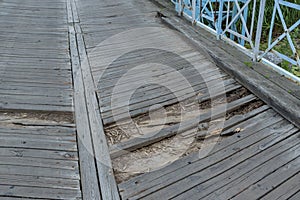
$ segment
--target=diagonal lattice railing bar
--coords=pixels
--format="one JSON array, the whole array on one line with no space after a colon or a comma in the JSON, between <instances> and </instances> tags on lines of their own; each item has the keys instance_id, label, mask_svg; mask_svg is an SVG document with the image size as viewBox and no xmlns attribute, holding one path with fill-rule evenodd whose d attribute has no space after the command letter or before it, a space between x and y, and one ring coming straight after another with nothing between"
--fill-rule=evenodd
<instances>
[{"instance_id":1,"label":"diagonal lattice railing bar","mask_svg":"<svg viewBox=\"0 0 300 200\"><path fill-rule=\"evenodd\" d=\"M270 60L268 53L272 52L274 56L286 61L297 66L300 72L300 56L295 41L291 32L300 26L300 19L295 20L296 22L292 25L286 23L281 7L282 6L300 11L300 6L298 3L294 3L284 0L170 0L176 3L176 9L179 15L183 15L195 24L203 28L216 35L218 39L224 40L234 45L249 56L255 61L261 61L270 66L281 74L286 76L300 83L300 77L297 77L281 67L274 63L272 63L272 57ZM291 57L287 56L288 52L276 52L276 45L285 38L287 39L288 45L293 54ZM278 13L282 29L285 31L280 35L275 37L273 34L275 19L277 13ZM267 11L266 4L274 2L274 6L271 21L264 21L269 17L264 15ZM264 37L265 27L265 23L270 23L270 29L266 39ZM266 42L267 48L262 50L260 47ZM245 45L246 41L250 44Z\"/></svg>"},{"instance_id":2,"label":"diagonal lattice railing bar","mask_svg":"<svg viewBox=\"0 0 300 200\"><path fill-rule=\"evenodd\" d=\"M276 7L280 17L281 22L285 31L289 30L288 29L283 16L281 9L278 3L278 1L275 1L275 7ZM290 35L289 32L286 32L286 36L290 46L294 54L296 54L296 49L294 45Z\"/></svg>"},{"instance_id":3,"label":"diagonal lattice railing bar","mask_svg":"<svg viewBox=\"0 0 300 200\"><path fill-rule=\"evenodd\" d=\"M255 18L256 8L256 0L253 0L253 9L251 22L250 31L250 37L252 38L253 31Z\"/></svg>"},{"instance_id":4,"label":"diagonal lattice railing bar","mask_svg":"<svg viewBox=\"0 0 300 200\"><path fill-rule=\"evenodd\" d=\"M268 48L265 50L263 54L258 57L258 59L260 59L265 56L268 52L272 51L278 56L294 65L296 65L300 68L300 62L299 55L296 49L292 39L290 35L290 31L291 32L300 25L300 19L296 22L289 28L287 26L285 22L285 20L280 7L280 4L295 9L300 10L300 5L291 3L290 2L282 1L275 0L275 4L272 15L272 21L269 33L268 44ZM284 39L285 38L287 38L288 43L292 51L295 60L281 53L280 53L273 49L278 43ZM284 31L284 33L283 33L272 42L273 30L275 19L276 13L278 12L280 20L282 24Z\"/></svg>"},{"instance_id":5,"label":"diagonal lattice railing bar","mask_svg":"<svg viewBox=\"0 0 300 200\"><path fill-rule=\"evenodd\" d=\"M228 1L227 4L227 13L231 12L230 11L230 1ZM228 27L229 19L229 14L227 14L226 17L226 27Z\"/></svg>"},{"instance_id":6,"label":"diagonal lattice railing bar","mask_svg":"<svg viewBox=\"0 0 300 200\"><path fill-rule=\"evenodd\" d=\"M288 33L292 31L300 25L300 19L294 24L278 37L277 38L264 52L264 53L258 56L258 59L260 59L264 56L265 56L267 52L271 51L279 42L285 38ZM297 62L293 63L296 64L296 63Z\"/></svg>"},{"instance_id":7,"label":"diagonal lattice railing bar","mask_svg":"<svg viewBox=\"0 0 300 200\"><path fill-rule=\"evenodd\" d=\"M215 20L216 14L214 8L213 10L213 6L211 0L207 0L204 5L201 11L202 14L199 15L199 19L200 18L202 23L204 23L204 18L208 20L216 27L216 23Z\"/></svg>"},{"instance_id":8,"label":"diagonal lattice railing bar","mask_svg":"<svg viewBox=\"0 0 300 200\"><path fill-rule=\"evenodd\" d=\"M202 23L204 22L203 19L204 18L210 21L214 21L215 17L214 11L212 5L211 1L209 0L207 1L206 1L204 6L203 7L201 11L201 13L203 14L199 15L200 20L201 18ZM211 14L211 16L208 15ZM208 7L209 5L209 9Z\"/></svg>"},{"instance_id":9,"label":"diagonal lattice railing bar","mask_svg":"<svg viewBox=\"0 0 300 200\"><path fill-rule=\"evenodd\" d=\"M226 23L226 27L222 33L223 36L226 32L228 32L240 38L249 42L252 49L254 48L254 46L252 40L252 34L251 32L251 36L247 27L247 23L245 21L244 17L242 13L248 6L249 4L252 0L250 0L246 1L242 8L239 5L237 0L235 0L234 3L236 7L238 12L236 14L232 19L228 25ZM235 22L239 19L237 18L240 18L242 22L242 25L245 31L246 35L246 36L235 31L230 29ZM228 11L227 13L227 17L229 15Z\"/></svg>"},{"instance_id":10,"label":"diagonal lattice railing bar","mask_svg":"<svg viewBox=\"0 0 300 200\"><path fill-rule=\"evenodd\" d=\"M294 9L300 10L300 5L298 4L292 3L287 1L281 0L279 0L278 3L287 7Z\"/></svg>"}]
</instances>

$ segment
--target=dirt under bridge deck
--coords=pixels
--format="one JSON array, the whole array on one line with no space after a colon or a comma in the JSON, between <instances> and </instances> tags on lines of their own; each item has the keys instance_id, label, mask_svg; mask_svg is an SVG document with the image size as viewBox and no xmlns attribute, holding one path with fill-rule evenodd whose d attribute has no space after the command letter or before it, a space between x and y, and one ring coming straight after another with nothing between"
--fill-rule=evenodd
<instances>
[{"instance_id":1,"label":"dirt under bridge deck","mask_svg":"<svg viewBox=\"0 0 300 200\"><path fill-rule=\"evenodd\" d=\"M266 68L244 69L250 78L252 72L257 74L253 84L234 76L211 57L206 48L202 48L186 37L193 26L175 16L164 1L110 0L0 0L0 186L0 199L183 199L300 199L300 133L297 115L291 116L300 106L299 85L292 83ZM200 29L200 38L192 38L221 55L219 61L234 63L233 55L241 59L247 59L225 44L220 44L206 32ZM269 96L253 89L255 81L262 81L261 88L273 85L277 93ZM280 107L282 98L287 102L293 102L289 108ZM274 83L263 74L268 72L273 78ZM168 14L169 24L160 18ZM265 90L267 94L273 88ZM241 69L248 67L240 65Z\"/></svg>"}]
</instances>

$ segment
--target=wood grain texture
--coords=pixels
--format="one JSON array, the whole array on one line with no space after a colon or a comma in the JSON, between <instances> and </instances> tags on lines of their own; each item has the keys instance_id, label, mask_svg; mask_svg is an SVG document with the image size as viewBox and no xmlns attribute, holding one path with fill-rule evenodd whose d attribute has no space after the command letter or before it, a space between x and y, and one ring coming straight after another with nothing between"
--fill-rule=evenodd
<instances>
[{"instance_id":1,"label":"wood grain texture","mask_svg":"<svg viewBox=\"0 0 300 200\"><path fill-rule=\"evenodd\" d=\"M25 119L23 126L5 126L2 121L0 128L0 157L1 161L0 168L0 198L6 196L13 197L44 198L58 199L65 198L81 198L80 181L77 148L76 130L70 124L65 127L58 123L53 122L47 126L39 124L35 124L35 120Z\"/></svg>"},{"instance_id":2,"label":"wood grain texture","mask_svg":"<svg viewBox=\"0 0 300 200\"><path fill-rule=\"evenodd\" d=\"M79 56L81 63L82 76L84 84L85 95L89 120L90 126L91 136L93 141L92 143L95 155L96 161L97 173L100 184L101 191L101 195L102 199L109 199L116 200L120 199L113 171L107 142L99 110L99 106L97 101L96 92L96 88L92 77L88 60L82 35L81 27L76 23L75 27L77 34L77 40Z\"/></svg>"},{"instance_id":3,"label":"wood grain texture","mask_svg":"<svg viewBox=\"0 0 300 200\"><path fill-rule=\"evenodd\" d=\"M75 31L74 27L70 25L69 27L70 43L71 54L72 66L74 85L74 92L75 112L75 116L77 129L78 139L79 155L82 189L84 199L101 199L98 179L96 175L97 173L96 168L95 157L93 149L89 120L87 107L85 106L87 102L86 101L84 92L84 86L79 57Z\"/></svg>"},{"instance_id":4,"label":"wood grain texture","mask_svg":"<svg viewBox=\"0 0 300 200\"><path fill-rule=\"evenodd\" d=\"M284 103L269 99L265 100L270 106L265 105L248 113L239 114L225 121L224 128L220 135L221 139L209 155L202 158L196 153L182 158L160 169L140 175L117 185L115 181L111 160L127 151L133 151L189 129L198 126L199 119L187 121L181 129L174 125L147 139L133 139L108 148L103 126L127 118L126 111L130 111L131 117L147 113L152 106L158 104L165 107L194 96L199 103L222 96L242 87L236 80L218 68L203 49L213 51L214 61L230 74L239 78L246 77L238 69L240 62L232 62L237 71L233 71L223 65L219 58L225 59L227 64L232 61L222 54L226 51L222 45L218 45L203 32L203 37L209 42L201 49L184 40L178 44L182 34L166 28L165 24L173 15L162 22L155 12L165 10L149 1L126 0L28 0L20 3L20 0L0 0L0 110L19 112L28 111L66 112L75 114L76 123L61 123L45 120L41 122L32 121L12 122L9 126L0 124L0 199L85 199L89 200L132 199L249 199L253 198L272 199L299 199L299 151L300 147L299 130L276 112L271 107L288 117L282 107ZM107 62L132 44L133 37L121 42L107 44L103 51L95 51L95 47L109 37L137 27L164 27L164 31L145 31L139 45L146 47L158 45L176 51L177 55L151 48L139 49L124 53L107 66ZM271 93L284 96L288 94L283 90L284 81L272 73L277 90L266 90L259 88L264 83L271 84L258 76L253 82L238 80L264 99ZM233 111L258 98L251 94L228 104L227 112ZM216 105L214 114L209 112L200 117L200 122L215 119L226 113ZM177 24L179 31L186 33L196 33L202 37L200 30L191 31L188 24ZM298 88L288 85L293 95L288 101L299 99ZM255 65L254 70L261 75L268 73ZM149 63L157 63L165 66L155 70ZM179 81L177 74L182 75L189 83ZM132 68L138 66L142 67L124 77ZM298 125L296 116L288 119ZM297 113L298 103L293 108L292 113ZM151 83L159 80L159 84L145 84L146 80ZM164 1L162 6L169 7L168 2ZM251 75L251 70L247 68L246 73ZM171 21L174 26L179 20ZM201 132L194 137L202 137ZM128 94L132 98L127 101Z\"/></svg>"},{"instance_id":5,"label":"wood grain texture","mask_svg":"<svg viewBox=\"0 0 300 200\"><path fill-rule=\"evenodd\" d=\"M53 1L45 1L41 2L35 1L26 1L21 4L16 1L0 1L0 24L1 29L0 38L0 87L7 90L1 90L0 101L0 109L10 109L35 110L52 111L69 112L73 112L72 88L72 84L70 60L68 49L68 28L66 20L66 6L64 1L59 0ZM17 82L19 86L17 90L13 90ZM63 70L62 74L56 73ZM43 90L37 88L44 88Z\"/></svg>"}]
</instances>

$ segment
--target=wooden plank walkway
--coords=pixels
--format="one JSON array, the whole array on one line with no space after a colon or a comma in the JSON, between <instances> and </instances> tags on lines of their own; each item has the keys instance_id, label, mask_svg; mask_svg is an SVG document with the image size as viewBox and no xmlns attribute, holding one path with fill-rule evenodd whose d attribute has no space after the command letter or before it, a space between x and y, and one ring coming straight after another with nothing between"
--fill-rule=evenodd
<instances>
[{"instance_id":1,"label":"wooden plank walkway","mask_svg":"<svg viewBox=\"0 0 300 200\"><path fill-rule=\"evenodd\" d=\"M225 85L224 92L228 93L238 90L241 86L219 69L203 54L198 54L193 47L186 43L181 43L178 36L166 30L162 35L159 31L148 32L140 29L143 40L139 49L118 57L114 63L106 63L117 53L116 49L125 49L132 44L129 39L122 42L116 40L110 43L102 42L115 34L120 34L133 28L151 26L155 25L159 27L164 27L155 17L155 11L161 9L148 2L126 1L96 1L92 0L84 1L77 0L79 17L87 49L88 57L95 83L102 119L108 132L116 121L128 118L127 111L129 107L130 117L139 117L148 112L151 107L156 104L166 107L178 102L179 98L171 94L181 92L183 100L194 95L186 85L176 80L176 72L182 73L190 82L189 86L193 88L193 92L209 95L205 83L210 82L214 84L223 79ZM241 114L236 113L225 121L224 129L220 134L222 138L208 156L201 158L197 152L179 159L161 168L120 182L118 187L122 199L255 199L262 197L266 199L273 199L278 196L282 199L295 198L299 191L299 155L299 129L290 123L266 105ZM142 151L144 147L151 148L151 145L198 126L200 120L196 117L179 129L177 124L169 126L156 134L155 130L145 137L133 138L110 146L111 157L119 162L120 157L136 153L136 151ZM179 55L192 63L192 67L178 58L174 58L166 52L148 48L156 42L175 51L180 45ZM255 98L249 95L229 103L227 113L234 112L239 108L249 106ZM145 65L124 78L124 74L131 70L133 66L143 65L150 62L160 63L168 66L172 65L173 69L165 68L156 71L152 65ZM160 85L147 85L140 88L149 78L155 81L157 76L163 86L169 86L176 85L175 90L171 91ZM208 112L200 117L204 123L212 115ZM193 71L193 67L203 72L201 78ZM206 98L198 100L200 104L205 102ZM216 119L223 112L215 113ZM201 132L194 137L202 138ZM131 95L130 102L125 98Z\"/></svg>"},{"instance_id":2,"label":"wooden plank walkway","mask_svg":"<svg viewBox=\"0 0 300 200\"><path fill-rule=\"evenodd\" d=\"M215 84L219 80L227 79L227 87L231 86L235 84L233 80L229 80L227 75L222 72L202 55L194 51L190 46L183 42L177 41L174 38L178 37L173 32L165 30L163 35L158 27L163 27L155 17L156 16L155 7L147 2L140 3L139 7L132 5L138 2L126 2L122 1L113 3L105 2L100 3L90 0L88 1L78 1L80 21L84 34L85 41L95 83L98 87L97 93L99 100L103 122L106 125L125 118L128 116L127 110L128 106L131 117L146 113L153 105L158 104L165 106L176 103L179 97L182 100L189 97L197 93L203 93L208 90L206 84ZM107 46L102 46L101 42L109 36L120 33L133 28L140 28L139 41L143 42L137 49L119 57L117 61L110 63L101 62L101 60L108 60L118 54L118 49L127 48L130 46L130 40L124 42L124 44L117 43L105 44ZM177 84L180 75L189 82L181 82L170 90L170 86ZM150 66L146 64L152 61L161 65L172 66L168 67ZM143 30L143 27L155 26L155 24L157 29L149 30L152 28ZM154 46L161 46L163 49L155 49ZM176 55L166 50L174 51L178 54ZM133 68L139 66L144 66L136 70ZM122 15L118 10L122 6ZM95 15L89 14L95 10ZM148 85L144 84L145 80L148 81ZM109 33L105 32L109 27ZM109 6L110 10L104 9ZM137 9L143 7L144 10ZM126 100L130 101L129 105ZM106 64L110 64L108 68Z\"/></svg>"},{"instance_id":3,"label":"wooden plank walkway","mask_svg":"<svg viewBox=\"0 0 300 200\"><path fill-rule=\"evenodd\" d=\"M119 186L123 199L154 199L158 198L167 199L171 198L180 199L230 199L234 197L238 199L245 199L262 197L270 192L282 184L289 184L294 185L298 182L288 180L299 173L299 160L299 130L278 115L273 111L269 109L229 129L232 131L238 127L244 130L233 137L229 137L218 143L210 155L204 158L200 159L198 154L193 154L175 162L165 168L139 176L121 184ZM292 195L294 191L290 190L291 186L285 186L281 191ZM291 174L282 173L280 180L277 176L280 174L280 170L285 170ZM248 192L250 196L245 196ZM260 190L259 194L256 190Z\"/></svg>"},{"instance_id":4,"label":"wooden plank walkway","mask_svg":"<svg viewBox=\"0 0 300 200\"><path fill-rule=\"evenodd\" d=\"M17 1L4 0L0 2L0 58L0 109L38 110L47 111L72 111L72 81L69 51L68 50L68 30L66 14L66 6L64 0L47 1L31 0L21 3Z\"/></svg>"},{"instance_id":5,"label":"wooden plank walkway","mask_svg":"<svg viewBox=\"0 0 300 200\"><path fill-rule=\"evenodd\" d=\"M71 65L70 60L66 2L62 0L47 0L43 1L37 0L20 1L16 0L0 0L0 7L0 111L0 199L82 199L80 169L79 164L77 132L73 118L73 89Z\"/></svg>"},{"instance_id":6,"label":"wooden plank walkway","mask_svg":"<svg viewBox=\"0 0 300 200\"><path fill-rule=\"evenodd\" d=\"M63 115L47 113L42 114L32 113L1 112L0 117L0 198L3 199L18 198L16 197L25 198L65 199L81 199L80 179L77 148L76 130L75 126L72 122L72 114L67 115Z\"/></svg>"},{"instance_id":7,"label":"wooden plank walkway","mask_svg":"<svg viewBox=\"0 0 300 200\"><path fill-rule=\"evenodd\" d=\"M119 184L119 189L122 199L211 199L229 199L233 197L240 199L252 199L264 196L268 200L273 195L280 193L283 199L297 194L300 188L296 186L299 180L297 175L300 169L296 164L299 157L299 130L271 109L263 106L243 115L238 115L234 118L225 121L224 131L220 134L225 138L217 143L216 147L209 156L201 159L197 153L184 157L161 169L132 178ZM121 44L112 43L102 52L92 49L99 43L110 36L132 28L132 21L136 27L142 27L146 24L143 20L147 21L149 27L153 22L150 17L155 6L142 2L148 6L137 5L136 1L101 2L89 1L78 1L81 22L84 33L93 75L98 86L97 92L104 125L112 124L117 120L125 118L126 106L130 107L131 118L147 112L152 105L159 104L167 106L179 100L163 87L149 85L134 93L129 103L124 100L128 94L132 94L136 88L134 84L142 85L147 74L151 73L164 79L163 83L169 86L176 83L177 91L182 90L189 97L188 89L174 80L173 70L163 69L155 74L147 67L135 72L121 83L117 82L132 65L137 65L153 61L167 65L174 62L174 70L187 75L196 93L207 93L200 78L195 75L189 66L183 69L184 63L170 57L164 52L158 52L154 50L142 49L123 56L108 69L98 61L114 55L114 49L125 47L131 42ZM127 153L180 133L175 126L166 129L154 137L136 138L111 146L111 157L117 158ZM200 63L210 62L204 57L194 56L195 50L190 46L180 45L181 50L180 55L186 59L193 56L192 65L197 69L201 69ZM170 39L173 35L152 33L146 36L151 42L159 41L163 46L168 45L175 50L177 46L172 43ZM207 68L211 70L206 73L204 79L211 77L211 82L220 78L212 76L219 70L213 65L208 65ZM227 88L233 88L236 83L220 71L221 77L227 81ZM282 175L279 179L280 171L291 167L290 174ZM234 132L238 127L243 131L229 138L225 136ZM100 11L91 16L90 9ZM115 93L114 87L120 87L119 92ZM147 40L142 44L147 47ZM100 73L102 77L98 81ZM183 128L182 132L189 128ZM278 171L278 175L272 171Z\"/></svg>"},{"instance_id":8,"label":"wooden plank walkway","mask_svg":"<svg viewBox=\"0 0 300 200\"><path fill-rule=\"evenodd\" d=\"M0 199L85 199L89 200L150 199L299 199L300 193L299 181L300 163L300 130L215 65L205 51L198 49L181 35L163 24L158 13L162 8L152 1L126 0L26 0L0 0L0 195ZM156 159L159 154L170 153L162 160ZM133 167L146 169L132 172L126 168ZM199 149L210 153L200 157ZM152 115L164 108L166 116L161 112ZM176 147L182 150L178 154Z\"/></svg>"}]
</instances>

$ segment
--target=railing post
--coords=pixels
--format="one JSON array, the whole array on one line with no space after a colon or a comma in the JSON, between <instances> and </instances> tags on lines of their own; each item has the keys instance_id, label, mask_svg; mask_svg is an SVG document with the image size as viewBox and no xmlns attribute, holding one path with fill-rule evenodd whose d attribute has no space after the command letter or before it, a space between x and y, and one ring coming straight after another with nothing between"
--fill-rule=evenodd
<instances>
[{"instance_id":1,"label":"railing post","mask_svg":"<svg viewBox=\"0 0 300 200\"><path fill-rule=\"evenodd\" d=\"M221 39L222 30L222 26L223 10L223 0L220 0L219 7L217 23L217 39Z\"/></svg>"},{"instance_id":2,"label":"railing post","mask_svg":"<svg viewBox=\"0 0 300 200\"><path fill-rule=\"evenodd\" d=\"M266 0L260 0L260 4L258 20L256 33L255 44L253 51L253 60L255 61L259 60L257 59L258 57L259 51L261 38L262 32L263 21L264 15L265 6Z\"/></svg>"},{"instance_id":3,"label":"railing post","mask_svg":"<svg viewBox=\"0 0 300 200\"><path fill-rule=\"evenodd\" d=\"M182 16L182 0L178 0L178 16Z\"/></svg>"},{"instance_id":4,"label":"railing post","mask_svg":"<svg viewBox=\"0 0 300 200\"><path fill-rule=\"evenodd\" d=\"M192 24L195 24L196 22L196 0L192 0Z\"/></svg>"}]
</instances>

